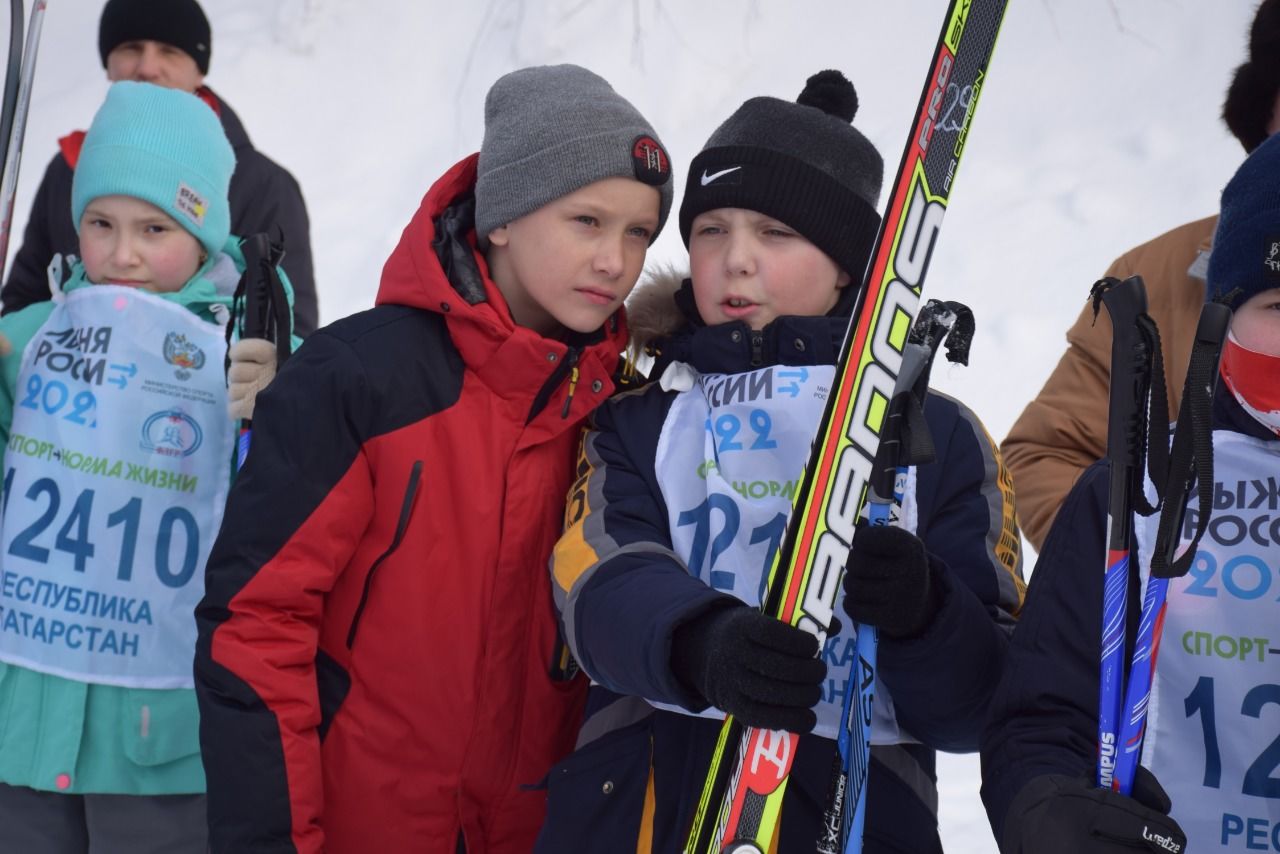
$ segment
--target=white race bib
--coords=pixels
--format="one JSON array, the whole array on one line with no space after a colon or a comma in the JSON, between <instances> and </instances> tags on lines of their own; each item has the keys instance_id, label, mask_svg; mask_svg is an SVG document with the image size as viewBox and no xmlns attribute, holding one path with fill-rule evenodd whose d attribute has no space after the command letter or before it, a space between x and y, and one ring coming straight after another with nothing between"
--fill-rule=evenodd
<instances>
[{"instance_id":1,"label":"white race bib","mask_svg":"<svg viewBox=\"0 0 1280 854\"><path fill-rule=\"evenodd\" d=\"M1172 800L1172 815L1187 833L1190 851L1280 852L1280 606L1280 445L1220 430L1214 434L1215 501L1211 521L1187 575L1171 582L1150 705L1142 762L1156 774ZM1137 525L1144 576L1158 521L1153 516ZM1184 534L1191 531L1197 503L1193 495Z\"/></svg>"},{"instance_id":2,"label":"white race bib","mask_svg":"<svg viewBox=\"0 0 1280 854\"><path fill-rule=\"evenodd\" d=\"M226 411L223 328L155 295L122 286L90 286L73 291L60 301L23 353L5 465L0 530L0 660L42 672L91 683L150 688L188 688L193 686L194 610L203 593L204 565L221 521L228 489L234 437Z\"/></svg>"},{"instance_id":3,"label":"white race bib","mask_svg":"<svg viewBox=\"0 0 1280 854\"><path fill-rule=\"evenodd\" d=\"M691 389L679 395L669 411L657 448L655 468L668 509L673 547L692 573L713 588L736 597L753 607L761 604L770 566L785 534L787 523L835 373L834 366L774 366L745 373L698 375ZM855 647L851 622L842 616L842 632L828 639L821 654L829 669L814 733L835 739L845 692L849 690ZM872 730L874 744L897 743L905 739L898 729L887 688L877 679ZM914 468L909 475L904 506L905 525L915 530ZM701 713L703 717L722 718L724 713L712 708ZM843 590L836 602L836 612L842 615ZM655 704L688 715L678 707Z\"/></svg>"}]
</instances>

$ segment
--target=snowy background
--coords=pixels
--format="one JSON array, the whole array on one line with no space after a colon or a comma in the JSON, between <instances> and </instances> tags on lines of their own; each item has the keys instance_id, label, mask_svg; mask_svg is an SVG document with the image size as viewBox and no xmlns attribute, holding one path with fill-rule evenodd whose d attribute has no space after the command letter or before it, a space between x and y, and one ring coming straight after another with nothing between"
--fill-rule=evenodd
<instances>
[{"instance_id":1,"label":"snowy background","mask_svg":"<svg viewBox=\"0 0 1280 854\"><path fill-rule=\"evenodd\" d=\"M672 154L679 188L689 161L715 126L748 97L765 94L794 99L809 74L827 67L842 69L857 85L862 105L855 123L882 151L889 172L896 168L946 5L945 0L427 0L202 0L215 32L209 83L238 111L257 147L294 172L308 201L322 322L371 306L382 265L433 178L480 144L485 90L499 74L524 65L575 61L603 75L650 118ZM934 385L969 402L999 439L1053 367L1092 282L1123 250L1185 221L1210 214L1243 153L1217 117L1231 72L1242 61L1255 0L1012 0L931 270L926 295L960 300L973 306L979 325L970 367L937 369ZM37 183L62 134L87 126L107 87L95 45L101 0L49 0L9 251L16 249ZM977 757L942 757L941 808L944 840L949 854L989 854L995 850L979 800ZM650 262L685 262L674 221L650 252Z\"/></svg>"}]
</instances>

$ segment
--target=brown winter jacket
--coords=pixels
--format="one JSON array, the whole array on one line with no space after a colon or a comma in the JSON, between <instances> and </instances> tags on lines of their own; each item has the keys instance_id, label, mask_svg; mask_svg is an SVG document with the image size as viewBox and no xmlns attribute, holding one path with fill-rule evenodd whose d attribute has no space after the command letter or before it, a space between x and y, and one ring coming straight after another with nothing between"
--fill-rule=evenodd
<instances>
[{"instance_id":1,"label":"brown winter jacket","mask_svg":"<svg viewBox=\"0 0 1280 854\"><path fill-rule=\"evenodd\" d=\"M1083 470L1105 454L1111 338L1111 326L1105 310L1094 324L1092 307L1086 306L1067 333L1068 347L1037 397L1026 406L1000 448L1013 475L1020 525L1035 548L1039 551L1061 502ZM1171 416L1177 412L1189 359L1190 348L1204 297L1204 265L1217 221L1215 216L1185 224L1130 250L1113 262L1105 274L1122 279L1141 274L1146 286L1150 314L1159 327L1163 347Z\"/></svg>"}]
</instances>

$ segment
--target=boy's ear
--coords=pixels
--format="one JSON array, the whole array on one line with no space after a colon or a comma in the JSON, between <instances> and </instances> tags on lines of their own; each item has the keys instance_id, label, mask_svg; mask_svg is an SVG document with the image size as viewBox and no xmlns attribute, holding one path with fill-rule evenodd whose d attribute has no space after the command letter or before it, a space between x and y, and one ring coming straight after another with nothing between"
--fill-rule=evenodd
<instances>
[{"instance_id":1,"label":"boy's ear","mask_svg":"<svg viewBox=\"0 0 1280 854\"><path fill-rule=\"evenodd\" d=\"M487 236L490 245L505 246L509 243L509 234L507 225L505 224L492 230Z\"/></svg>"},{"instance_id":2,"label":"boy's ear","mask_svg":"<svg viewBox=\"0 0 1280 854\"><path fill-rule=\"evenodd\" d=\"M842 270L839 271L836 283L836 289L839 290L844 288L850 284L851 280L851 276Z\"/></svg>"}]
</instances>

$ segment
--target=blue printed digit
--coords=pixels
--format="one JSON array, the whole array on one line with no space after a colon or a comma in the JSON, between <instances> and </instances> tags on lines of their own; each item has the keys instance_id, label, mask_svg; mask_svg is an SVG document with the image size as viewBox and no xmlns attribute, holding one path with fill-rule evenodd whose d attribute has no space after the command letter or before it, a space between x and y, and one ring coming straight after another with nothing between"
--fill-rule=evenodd
<instances>
[{"instance_id":1,"label":"blue printed digit","mask_svg":"<svg viewBox=\"0 0 1280 854\"><path fill-rule=\"evenodd\" d=\"M1217 589L1209 585L1217 569L1216 559L1210 554L1204 551L1198 551L1188 573L1193 582L1184 590L1188 594L1209 597L1217 597Z\"/></svg>"},{"instance_id":2,"label":"blue printed digit","mask_svg":"<svg viewBox=\"0 0 1280 854\"><path fill-rule=\"evenodd\" d=\"M1222 761L1216 733L1216 716L1214 702L1214 681L1212 677L1201 676L1191 693L1183 700L1186 717L1190 718L1199 713L1205 746L1205 768L1202 785L1212 788L1220 788L1222 769Z\"/></svg>"},{"instance_id":3,"label":"blue printed digit","mask_svg":"<svg viewBox=\"0 0 1280 854\"><path fill-rule=\"evenodd\" d=\"M741 450L745 447L735 438L741 429L741 420L732 415L726 414L719 417L715 423L715 431L720 440L717 444L718 450L722 452Z\"/></svg>"},{"instance_id":4,"label":"blue printed digit","mask_svg":"<svg viewBox=\"0 0 1280 854\"><path fill-rule=\"evenodd\" d=\"M92 392L86 390L78 393L73 400L73 410L65 416L65 419L77 424L92 426L87 416L91 415L96 410L96 400Z\"/></svg>"},{"instance_id":5,"label":"blue printed digit","mask_svg":"<svg viewBox=\"0 0 1280 854\"><path fill-rule=\"evenodd\" d=\"M740 511L731 498L719 494L714 494L692 510L684 511L677 517L677 527L695 525L695 530L689 558L689 572L699 578L704 564L708 559L708 546L710 546L709 565L712 569L718 557L731 545L740 525ZM711 587L729 591L733 588L734 572L718 572L713 570L710 574ZM713 540L711 536L711 516L713 510L720 510L724 517L724 526Z\"/></svg>"},{"instance_id":6,"label":"blue printed digit","mask_svg":"<svg viewBox=\"0 0 1280 854\"><path fill-rule=\"evenodd\" d=\"M124 524L119 565L116 577L122 581L131 581L141 510L141 498L134 497L124 506L108 515L107 524L109 528Z\"/></svg>"},{"instance_id":7,"label":"blue printed digit","mask_svg":"<svg viewBox=\"0 0 1280 854\"><path fill-rule=\"evenodd\" d=\"M778 549L786 528L787 516L782 513L778 513L770 520L752 531L749 544L768 543L762 571L758 595L759 601L763 601L768 584L770 572Z\"/></svg>"},{"instance_id":8,"label":"blue printed digit","mask_svg":"<svg viewBox=\"0 0 1280 854\"><path fill-rule=\"evenodd\" d=\"M39 563L47 563L50 553L49 549L34 545L33 541L51 524L59 509L60 497L58 486L51 478L40 478L32 484L26 493L26 499L37 500L42 493L49 495L49 505L39 518L15 537L8 550L12 555Z\"/></svg>"},{"instance_id":9,"label":"blue printed digit","mask_svg":"<svg viewBox=\"0 0 1280 854\"><path fill-rule=\"evenodd\" d=\"M74 555L75 571L83 573L86 568L87 560L95 555L95 547L89 540L89 524L95 490L85 488L78 497L66 521L59 531L55 540L55 549ZM74 526L75 536L70 535Z\"/></svg>"},{"instance_id":10,"label":"blue printed digit","mask_svg":"<svg viewBox=\"0 0 1280 854\"><path fill-rule=\"evenodd\" d=\"M0 515L6 512L15 474L15 467L9 467L5 475L3 483L3 494L0 498Z\"/></svg>"},{"instance_id":11,"label":"blue printed digit","mask_svg":"<svg viewBox=\"0 0 1280 854\"><path fill-rule=\"evenodd\" d=\"M1249 767L1244 778L1242 792L1246 795L1272 799L1280 798L1280 780L1271 776L1271 772L1280 764L1280 737L1276 737ZM1264 684L1255 687L1246 694L1242 704L1241 713L1249 717L1260 718L1262 708L1267 705L1274 704L1280 705L1280 685Z\"/></svg>"},{"instance_id":12,"label":"blue printed digit","mask_svg":"<svg viewBox=\"0 0 1280 854\"><path fill-rule=\"evenodd\" d=\"M41 399L44 411L49 414L55 414L65 405L69 396L68 388L64 383L54 380L45 384ZM56 402L50 403L50 392L56 392L55 398Z\"/></svg>"},{"instance_id":13,"label":"blue printed digit","mask_svg":"<svg viewBox=\"0 0 1280 854\"><path fill-rule=\"evenodd\" d=\"M42 384L41 379L39 375L34 374L29 377L26 390L26 394L19 405L28 409L38 410L39 406L38 400Z\"/></svg>"},{"instance_id":14,"label":"blue printed digit","mask_svg":"<svg viewBox=\"0 0 1280 854\"><path fill-rule=\"evenodd\" d=\"M1259 598L1267 594L1271 584L1271 570L1268 565L1255 556L1251 555L1238 555L1227 561L1223 567L1222 577L1223 587L1232 595L1243 600L1251 600ZM1236 570L1242 566L1247 566L1257 571L1258 577L1256 584L1248 588L1244 587L1237 583Z\"/></svg>"},{"instance_id":15,"label":"blue printed digit","mask_svg":"<svg viewBox=\"0 0 1280 854\"><path fill-rule=\"evenodd\" d=\"M199 534L196 522L191 513L182 507L175 506L167 509L161 517L155 550L157 578L168 587L177 588L184 586L192 577L196 569L199 545ZM185 529L185 549L181 570L175 574L170 571L170 547L174 525L180 523Z\"/></svg>"},{"instance_id":16,"label":"blue printed digit","mask_svg":"<svg viewBox=\"0 0 1280 854\"><path fill-rule=\"evenodd\" d=\"M750 412L749 418L751 427L756 434L756 439L750 448L754 450L764 450L777 448L777 442L770 437L772 424L771 417L767 411L762 409L755 409Z\"/></svg>"}]
</instances>

